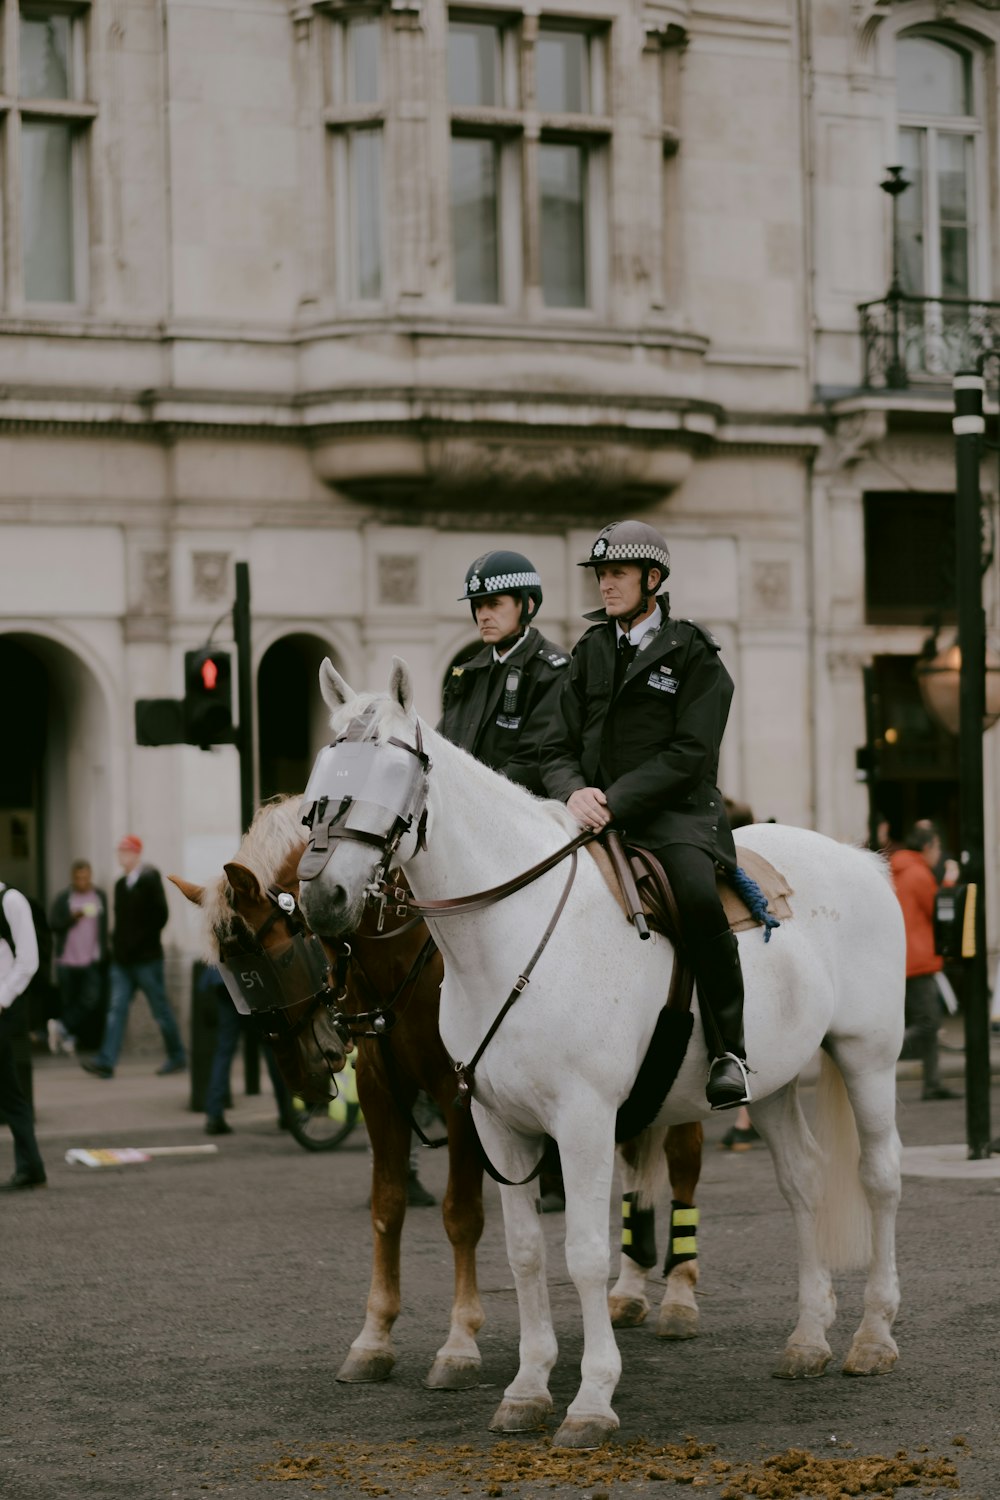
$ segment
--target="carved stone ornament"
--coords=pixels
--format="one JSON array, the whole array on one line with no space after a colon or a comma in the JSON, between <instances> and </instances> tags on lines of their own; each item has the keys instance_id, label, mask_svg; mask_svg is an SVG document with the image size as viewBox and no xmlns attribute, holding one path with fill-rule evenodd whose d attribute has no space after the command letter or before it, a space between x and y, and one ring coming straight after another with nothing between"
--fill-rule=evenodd
<instances>
[{"instance_id":1,"label":"carved stone ornament","mask_svg":"<svg viewBox=\"0 0 1000 1500\"><path fill-rule=\"evenodd\" d=\"M366 503L412 503L482 509L489 506L568 505L605 509L608 503L636 503L668 493L685 479L692 468L694 439L685 434L681 441L669 442L658 432L655 441L624 440L590 428L569 431L564 427L527 435L521 427L504 438L496 432L471 433L406 431L336 434L313 448L313 464L323 481Z\"/></svg>"},{"instance_id":2,"label":"carved stone ornament","mask_svg":"<svg viewBox=\"0 0 1000 1500\"><path fill-rule=\"evenodd\" d=\"M754 602L758 610L769 615L787 615L791 609L792 595L792 581L791 564L789 560L759 559L753 561L751 569L751 586Z\"/></svg>"},{"instance_id":3,"label":"carved stone ornament","mask_svg":"<svg viewBox=\"0 0 1000 1500\"><path fill-rule=\"evenodd\" d=\"M141 552L141 596L140 606L147 611L158 612L169 608L170 600L170 551L157 549Z\"/></svg>"},{"instance_id":4,"label":"carved stone ornament","mask_svg":"<svg viewBox=\"0 0 1000 1500\"><path fill-rule=\"evenodd\" d=\"M876 35L881 24L892 12L894 8L904 9L911 0L851 0L856 50L861 61L867 61L873 47ZM957 10L956 0L936 0L935 8L937 21L955 20ZM1000 11L1000 0L971 0L978 8L989 11Z\"/></svg>"},{"instance_id":5,"label":"carved stone ornament","mask_svg":"<svg viewBox=\"0 0 1000 1500\"><path fill-rule=\"evenodd\" d=\"M871 664L871 655L858 651L830 649L827 654L827 666L831 677L843 679L853 679L857 677L864 667Z\"/></svg>"},{"instance_id":6,"label":"carved stone ornament","mask_svg":"<svg viewBox=\"0 0 1000 1500\"><path fill-rule=\"evenodd\" d=\"M413 555L394 555L384 554L377 557L378 596L380 604L414 606L419 603L419 559Z\"/></svg>"},{"instance_id":7,"label":"carved stone ornament","mask_svg":"<svg viewBox=\"0 0 1000 1500\"><path fill-rule=\"evenodd\" d=\"M817 473L832 474L849 469L871 456L874 448L886 438L887 420L885 411L874 409L851 413L838 418L834 432L827 444L817 465Z\"/></svg>"},{"instance_id":8,"label":"carved stone ornament","mask_svg":"<svg viewBox=\"0 0 1000 1500\"><path fill-rule=\"evenodd\" d=\"M192 552L193 586L193 593L195 601L210 604L225 602L229 594L229 554L225 552L213 552Z\"/></svg>"}]
</instances>

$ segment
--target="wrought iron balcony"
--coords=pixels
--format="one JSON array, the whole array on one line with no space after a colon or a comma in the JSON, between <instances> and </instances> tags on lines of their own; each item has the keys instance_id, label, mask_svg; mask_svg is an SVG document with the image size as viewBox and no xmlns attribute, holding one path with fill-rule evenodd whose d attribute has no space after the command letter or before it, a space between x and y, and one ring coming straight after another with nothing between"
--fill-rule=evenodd
<instances>
[{"instance_id":1,"label":"wrought iron balcony","mask_svg":"<svg viewBox=\"0 0 1000 1500\"><path fill-rule=\"evenodd\" d=\"M976 369L984 355L1000 351L1000 303L956 298L929 298L912 296L890 290L885 298L859 305L864 346L864 386L869 389L903 389L907 387L947 383L958 371Z\"/></svg>"}]
</instances>

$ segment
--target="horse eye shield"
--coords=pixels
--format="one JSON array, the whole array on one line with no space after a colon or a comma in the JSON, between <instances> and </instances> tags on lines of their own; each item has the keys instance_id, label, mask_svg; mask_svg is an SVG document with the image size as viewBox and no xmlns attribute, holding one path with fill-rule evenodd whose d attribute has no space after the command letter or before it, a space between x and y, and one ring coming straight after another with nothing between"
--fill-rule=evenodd
<instances>
[{"instance_id":1,"label":"horse eye shield","mask_svg":"<svg viewBox=\"0 0 1000 1500\"><path fill-rule=\"evenodd\" d=\"M311 831L309 846L299 866L299 878L312 878L323 869L332 851L331 844L340 836L381 845L396 825L406 826L422 806L424 787L424 764L409 748L386 742L341 740L321 750L314 764L303 798L300 815ZM391 827L385 828L387 814Z\"/></svg>"},{"instance_id":2,"label":"horse eye shield","mask_svg":"<svg viewBox=\"0 0 1000 1500\"><path fill-rule=\"evenodd\" d=\"M286 947L269 951L234 950L221 956L218 966L228 992L238 1012L245 1015L284 1009L312 998L328 987L331 965L320 939L313 934L295 934Z\"/></svg>"}]
</instances>

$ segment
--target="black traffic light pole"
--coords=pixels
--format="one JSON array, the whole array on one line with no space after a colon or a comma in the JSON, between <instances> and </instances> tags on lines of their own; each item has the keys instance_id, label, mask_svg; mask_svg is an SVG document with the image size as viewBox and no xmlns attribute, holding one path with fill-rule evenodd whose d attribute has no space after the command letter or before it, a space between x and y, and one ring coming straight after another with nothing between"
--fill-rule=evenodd
<instances>
[{"instance_id":1,"label":"black traffic light pole","mask_svg":"<svg viewBox=\"0 0 1000 1500\"><path fill-rule=\"evenodd\" d=\"M232 612L233 631L237 658L237 684L238 726L235 737L240 766L240 814L243 833L248 830L255 811L254 739L253 720L249 569L247 562L236 562L235 567L236 596ZM247 1026L244 1037L244 1082L246 1095L260 1094L259 1046L253 1029Z\"/></svg>"},{"instance_id":2,"label":"black traffic light pole","mask_svg":"<svg viewBox=\"0 0 1000 1500\"><path fill-rule=\"evenodd\" d=\"M962 944L963 994L966 1070L966 1126L969 1159L982 1159L990 1156L990 1035L986 937L983 745L985 702L985 619L982 601L982 541L979 467L985 429L983 413L985 381L981 374L965 373L954 378L955 413L957 573L958 635L961 659L959 697L960 716L959 741L961 879L968 889Z\"/></svg>"},{"instance_id":3,"label":"black traffic light pole","mask_svg":"<svg viewBox=\"0 0 1000 1500\"><path fill-rule=\"evenodd\" d=\"M235 565L236 597L232 612L233 629L237 656L237 682L238 728L235 738L240 762L240 813L243 832L248 830L255 809L251 642L250 627L250 589L248 563L238 561Z\"/></svg>"}]
</instances>

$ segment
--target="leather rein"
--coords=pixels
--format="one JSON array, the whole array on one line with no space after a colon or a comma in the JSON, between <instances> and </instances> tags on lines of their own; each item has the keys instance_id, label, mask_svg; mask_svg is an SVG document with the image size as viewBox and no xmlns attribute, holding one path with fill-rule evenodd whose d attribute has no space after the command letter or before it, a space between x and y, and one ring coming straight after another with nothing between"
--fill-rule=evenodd
<instances>
[{"instance_id":1,"label":"leather rein","mask_svg":"<svg viewBox=\"0 0 1000 1500\"><path fill-rule=\"evenodd\" d=\"M372 831L344 826L344 819L358 798L344 797L333 817L326 816L333 801L320 780L310 802L308 787L303 821L310 827L310 844L299 865L300 878L315 878L325 866L338 840L353 839L377 846L383 852L368 891L369 898L380 903L379 936L383 924L386 905L391 902L395 916L410 919L392 935L397 935L424 920L482 911L521 890L569 858L569 874L554 911L529 961L525 964L470 1061L453 1063L457 1077L456 1107L467 1106L474 1089L476 1067L513 1004L523 992L564 911L577 873L579 849L598 837L596 830L585 830L527 870L495 887L465 896L417 902L407 888L389 881L389 866L401 840L417 818L417 852L426 848L427 809L425 800L418 814L414 805L406 817L397 812L388 833L380 836ZM430 767L417 720L415 746L393 737L385 742L414 756L425 776ZM531 1181L542 1169L542 1158L529 1175L516 1183L499 1174L482 1151L485 1168L498 1183L517 1186ZM364 728L364 719L333 746L357 741Z\"/></svg>"}]
</instances>

